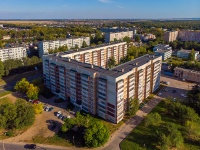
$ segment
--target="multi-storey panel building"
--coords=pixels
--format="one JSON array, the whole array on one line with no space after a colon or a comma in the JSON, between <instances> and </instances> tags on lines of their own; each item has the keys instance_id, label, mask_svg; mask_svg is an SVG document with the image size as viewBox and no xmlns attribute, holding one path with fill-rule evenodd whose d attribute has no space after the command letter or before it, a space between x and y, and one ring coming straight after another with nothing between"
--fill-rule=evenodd
<instances>
[{"instance_id":1,"label":"multi-storey panel building","mask_svg":"<svg viewBox=\"0 0 200 150\"><path fill-rule=\"evenodd\" d=\"M24 57L27 57L27 52L26 47L12 47L10 48L6 48L0 49L0 60L3 61L10 59L20 59Z\"/></svg>"},{"instance_id":2,"label":"multi-storey panel building","mask_svg":"<svg viewBox=\"0 0 200 150\"><path fill-rule=\"evenodd\" d=\"M62 57L67 57L81 62L88 63L105 68L107 67L108 60L112 57L114 57L117 64L121 59L127 55L127 47L126 42L115 42L117 43L105 44L100 45L93 47L85 48L74 50L67 51L63 53L59 53L62 54Z\"/></svg>"},{"instance_id":3,"label":"multi-storey panel building","mask_svg":"<svg viewBox=\"0 0 200 150\"><path fill-rule=\"evenodd\" d=\"M67 46L68 48L69 49L74 47L77 46L80 48L81 48L84 41L85 41L88 46L90 45L90 37L81 37L79 38L70 38L61 40L49 41L40 41L38 44L39 52L39 56L42 57L44 55L48 54L48 52L50 49L53 50L56 48L58 48L62 46Z\"/></svg>"},{"instance_id":4,"label":"multi-storey panel building","mask_svg":"<svg viewBox=\"0 0 200 150\"><path fill-rule=\"evenodd\" d=\"M111 69L107 69L103 67L106 63L109 57L114 56L114 46L117 50L117 57L125 55L124 49L126 46L122 43L116 43L120 45L113 44L97 47L90 49L91 53L87 48L79 54L84 56L84 61L79 61L75 60L74 54L68 52L68 54L62 53L55 55L49 55L43 56L43 63L44 77L45 85L52 90L51 91L59 96L64 99L69 99L76 107L85 111L92 114L96 114L101 117L114 123L117 123L122 120L125 113L126 108L130 99L134 98L138 99L140 103L159 87L160 81L161 66L162 60L161 56L147 55L140 57ZM102 58L106 61L97 61ZM77 50L73 53L79 53ZM87 63L86 60L86 55L87 56Z\"/></svg>"},{"instance_id":5,"label":"multi-storey panel building","mask_svg":"<svg viewBox=\"0 0 200 150\"><path fill-rule=\"evenodd\" d=\"M132 40L133 36L133 31L124 31L120 32L110 32L105 34L105 42L107 43L112 42L116 40L122 40L125 38L123 37L127 37L126 36L131 38Z\"/></svg>"}]
</instances>

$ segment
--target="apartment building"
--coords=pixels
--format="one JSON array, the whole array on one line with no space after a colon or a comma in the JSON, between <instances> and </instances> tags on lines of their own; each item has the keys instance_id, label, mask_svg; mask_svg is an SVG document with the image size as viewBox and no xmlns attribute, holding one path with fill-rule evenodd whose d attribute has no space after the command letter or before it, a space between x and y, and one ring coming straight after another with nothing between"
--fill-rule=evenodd
<instances>
[{"instance_id":1,"label":"apartment building","mask_svg":"<svg viewBox=\"0 0 200 150\"><path fill-rule=\"evenodd\" d=\"M177 31L169 31L164 33L164 37L163 37L165 42L172 42L176 40L177 40L179 32Z\"/></svg>"},{"instance_id":2,"label":"apartment building","mask_svg":"<svg viewBox=\"0 0 200 150\"><path fill-rule=\"evenodd\" d=\"M117 43L120 45L112 44L108 44L97 48L100 50L89 52L86 49L84 55L77 56L72 54L60 53L56 55L43 55L43 68L44 82L47 87L54 93L65 100L68 99L78 108L92 114L96 114L101 117L114 123L117 123L122 120L128 103L131 98L138 98L140 103L159 87L160 82L160 78L162 58L160 56L148 55L143 56L118 66L112 69L109 69L102 67L102 61L104 65L108 60L108 58L115 55L115 53L119 56L125 57L127 52L124 52L126 48L125 43ZM116 46L116 52L113 51Z\"/></svg>"},{"instance_id":3,"label":"apartment building","mask_svg":"<svg viewBox=\"0 0 200 150\"><path fill-rule=\"evenodd\" d=\"M108 43L112 42L113 41L118 40L119 41L124 39L125 36L126 38L126 36L131 38L132 40L133 36L133 31L124 31L122 32L110 32L105 34L105 42Z\"/></svg>"},{"instance_id":4,"label":"apartment building","mask_svg":"<svg viewBox=\"0 0 200 150\"><path fill-rule=\"evenodd\" d=\"M200 31L196 31L186 30L181 30L183 31L179 31L178 37L180 40L181 41L193 41L200 42Z\"/></svg>"},{"instance_id":5,"label":"apartment building","mask_svg":"<svg viewBox=\"0 0 200 150\"><path fill-rule=\"evenodd\" d=\"M1 61L4 61L10 59L20 59L24 57L27 57L27 52L26 47L13 47L9 48L4 48L0 49L0 57Z\"/></svg>"},{"instance_id":6,"label":"apartment building","mask_svg":"<svg viewBox=\"0 0 200 150\"><path fill-rule=\"evenodd\" d=\"M165 60L171 57L172 55L172 50L158 50L153 53L157 56L162 56L162 60Z\"/></svg>"},{"instance_id":7,"label":"apartment building","mask_svg":"<svg viewBox=\"0 0 200 150\"><path fill-rule=\"evenodd\" d=\"M164 41L167 42L172 42L176 40L185 41L193 41L200 42L200 31L186 30L183 30L179 31L169 31L164 33Z\"/></svg>"},{"instance_id":8,"label":"apartment building","mask_svg":"<svg viewBox=\"0 0 200 150\"><path fill-rule=\"evenodd\" d=\"M43 57L41 56L48 54L49 49L55 50L53 49L58 48L62 46L67 46L69 50L70 49L76 46L78 46L80 49L82 46L84 40L89 47L90 43L90 37L81 37L79 38L69 38L60 40L50 41L41 41L38 43L39 53L39 57Z\"/></svg>"},{"instance_id":9,"label":"apartment building","mask_svg":"<svg viewBox=\"0 0 200 150\"><path fill-rule=\"evenodd\" d=\"M169 44L159 44L155 46L154 45L153 52L154 52L158 50L172 50L172 47L169 46Z\"/></svg>"},{"instance_id":10,"label":"apartment building","mask_svg":"<svg viewBox=\"0 0 200 150\"><path fill-rule=\"evenodd\" d=\"M174 76L175 76L183 80L191 81L195 82L200 83L200 71L190 70L192 69L186 69L178 67L177 66L174 70Z\"/></svg>"},{"instance_id":11,"label":"apartment building","mask_svg":"<svg viewBox=\"0 0 200 150\"><path fill-rule=\"evenodd\" d=\"M191 50L187 50L183 49L178 51L177 52L177 57L182 58L188 59L189 55L191 52ZM196 60L199 53L199 51L195 51L195 60Z\"/></svg>"},{"instance_id":12,"label":"apartment building","mask_svg":"<svg viewBox=\"0 0 200 150\"><path fill-rule=\"evenodd\" d=\"M153 40L157 38L156 37L154 34L143 34L141 37L143 41Z\"/></svg>"},{"instance_id":13,"label":"apartment building","mask_svg":"<svg viewBox=\"0 0 200 150\"><path fill-rule=\"evenodd\" d=\"M163 44L159 44L155 46L154 45L153 51L156 56L162 56L162 60L165 60L171 57L172 55L172 47L168 46L170 45Z\"/></svg>"}]
</instances>

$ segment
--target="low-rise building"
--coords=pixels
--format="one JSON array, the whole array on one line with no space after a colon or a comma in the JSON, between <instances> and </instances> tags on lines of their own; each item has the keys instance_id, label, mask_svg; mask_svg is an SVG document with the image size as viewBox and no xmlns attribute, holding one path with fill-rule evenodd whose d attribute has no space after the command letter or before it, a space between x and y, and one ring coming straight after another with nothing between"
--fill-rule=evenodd
<instances>
[{"instance_id":1,"label":"low-rise building","mask_svg":"<svg viewBox=\"0 0 200 150\"><path fill-rule=\"evenodd\" d=\"M11 38L10 35L5 35L4 37L3 35L3 40L9 40Z\"/></svg>"},{"instance_id":2,"label":"low-rise building","mask_svg":"<svg viewBox=\"0 0 200 150\"><path fill-rule=\"evenodd\" d=\"M178 51L177 52L177 57L182 58L188 59L189 55L191 52L191 50L187 50L183 49ZM196 60L199 53L199 51L195 51L195 58Z\"/></svg>"},{"instance_id":3,"label":"low-rise building","mask_svg":"<svg viewBox=\"0 0 200 150\"><path fill-rule=\"evenodd\" d=\"M179 68L181 67L176 67L174 70L174 76L175 76L185 81L185 80L190 81L191 81L195 82L200 83L200 71L197 71L189 69Z\"/></svg>"}]
</instances>

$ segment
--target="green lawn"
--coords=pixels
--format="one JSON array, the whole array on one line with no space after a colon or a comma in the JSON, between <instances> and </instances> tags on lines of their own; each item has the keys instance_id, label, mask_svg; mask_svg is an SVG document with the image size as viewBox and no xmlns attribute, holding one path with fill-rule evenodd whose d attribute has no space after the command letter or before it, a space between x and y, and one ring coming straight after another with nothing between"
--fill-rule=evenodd
<instances>
[{"instance_id":1,"label":"green lawn","mask_svg":"<svg viewBox=\"0 0 200 150\"><path fill-rule=\"evenodd\" d=\"M167 108L165 102L163 101L161 101L153 110L152 112L156 112L160 114L162 118L162 122L160 126L150 126L146 127L144 124L144 121L139 124L120 144L121 150L147 150L145 149L152 150L159 150L160 148L154 134L156 131L157 130L162 131L164 134L166 129L165 127L167 123L174 123L179 130L182 131L183 131L184 127L178 123L176 119L174 119L165 112L167 112ZM182 150L199 150L200 148L200 143L196 141L186 141L185 139L184 143L184 147L183 145ZM182 132L182 133L184 137L184 132Z\"/></svg>"},{"instance_id":2,"label":"green lawn","mask_svg":"<svg viewBox=\"0 0 200 150\"><path fill-rule=\"evenodd\" d=\"M0 97L2 97L7 95L13 92L9 91L6 91L1 93L0 92Z\"/></svg>"}]
</instances>

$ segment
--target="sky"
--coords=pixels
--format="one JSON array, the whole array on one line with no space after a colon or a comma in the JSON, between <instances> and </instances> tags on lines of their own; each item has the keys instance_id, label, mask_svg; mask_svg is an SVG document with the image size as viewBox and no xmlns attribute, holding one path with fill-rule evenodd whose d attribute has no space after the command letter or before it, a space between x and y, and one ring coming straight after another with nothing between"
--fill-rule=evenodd
<instances>
[{"instance_id":1,"label":"sky","mask_svg":"<svg viewBox=\"0 0 200 150\"><path fill-rule=\"evenodd\" d=\"M164 18L162 19L169 18L200 18L200 0L0 0L0 19L159 19Z\"/></svg>"}]
</instances>

